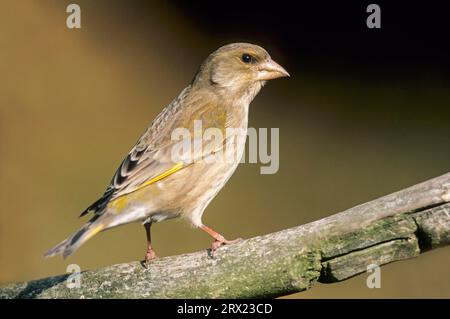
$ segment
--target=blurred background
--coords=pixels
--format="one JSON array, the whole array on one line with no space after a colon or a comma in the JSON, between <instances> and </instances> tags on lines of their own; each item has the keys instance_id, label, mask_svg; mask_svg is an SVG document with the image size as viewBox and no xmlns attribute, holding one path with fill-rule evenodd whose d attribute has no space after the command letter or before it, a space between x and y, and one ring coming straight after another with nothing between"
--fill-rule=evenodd
<instances>
[{"instance_id":1,"label":"blurred background","mask_svg":"<svg viewBox=\"0 0 450 319\"><path fill-rule=\"evenodd\" d=\"M120 162L152 119L190 82L199 65L208 54L225 43L244 41L260 44L291 73L291 78L268 83L250 107L250 127L280 127L280 169L276 175L259 175L259 164L242 164L225 188L206 210L203 221L230 238L255 236L310 222L448 172L450 165L450 80L445 11L437 4L386 3L378 1L382 11L382 29L370 30L365 26L367 1L292 6L287 2L229 2L215 6L211 1L182 2L120 1L75 1L81 6L82 28L78 30L66 28L66 7L71 1L9 1L2 2L0 25L0 272L0 284L65 273L67 264L77 263L83 270L144 258L146 233L140 224L127 225L103 233L91 240L66 261L56 258L44 260L42 254L81 226L85 220L76 218L80 212L101 195ZM291 296L299 298L340 297L398 298L450 297L450 246L427 253L415 259L382 267L382 289L367 289L364 275L333 285L318 285L312 290ZM211 241L207 234L176 221L168 221L152 227L155 248L160 257L206 249Z\"/></svg>"}]
</instances>

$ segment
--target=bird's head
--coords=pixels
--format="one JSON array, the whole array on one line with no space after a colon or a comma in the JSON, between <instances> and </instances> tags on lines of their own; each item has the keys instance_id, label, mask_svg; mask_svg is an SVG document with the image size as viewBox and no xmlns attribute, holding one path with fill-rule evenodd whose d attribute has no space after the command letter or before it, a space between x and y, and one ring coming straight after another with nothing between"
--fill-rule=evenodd
<instances>
[{"instance_id":1,"label":"bird's head","mask_svg":"<svg viewBox=\"0 0 450 319\"><path fill-rule=\"evenodd\" d=\"M289 73L272 59L266 50L259 46L246 43L235 43L221 47L211 54L202 64L199 71L194 79L194 83L200 83L222 92L237 95L238 99L242 95L249 95L250 100L256 95L267 80L289 76Z\"/></svg>"}]
</instances>

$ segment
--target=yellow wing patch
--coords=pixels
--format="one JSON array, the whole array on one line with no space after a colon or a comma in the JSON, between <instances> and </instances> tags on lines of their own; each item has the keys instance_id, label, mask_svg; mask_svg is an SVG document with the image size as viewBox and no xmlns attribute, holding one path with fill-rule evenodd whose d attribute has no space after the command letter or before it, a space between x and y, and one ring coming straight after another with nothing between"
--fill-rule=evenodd
<instances>
[{"instance_id":1,"label":"yellow wing patch","mask_svg":"<svg viewBox=\"0 0 450 319\"><path fill-rule=\"evenodd\" d=\"M171 175L183 168L183 162L179 162L176 164L171 168L161 174L146 182L145 182L138 187L135 191L147 186L148 186Z\"/></svg>"},{"instance_id":2,"label":"yellow wing patch","mask_svg":"<svg viewBox=\"0 0 450 319\"><path fill-rule=\"evenodd\" d=\"M116 209L116 213L120 213L123 208L125 207L128 202L128 200L127 195L128 195L141 189L157 182L173 174L182 169L184 165L183 162L177 162L173 167L158 175L150 180L143 183L130 192L119 197L112 201L111 203Z\"/></svg>"}]
</instances>

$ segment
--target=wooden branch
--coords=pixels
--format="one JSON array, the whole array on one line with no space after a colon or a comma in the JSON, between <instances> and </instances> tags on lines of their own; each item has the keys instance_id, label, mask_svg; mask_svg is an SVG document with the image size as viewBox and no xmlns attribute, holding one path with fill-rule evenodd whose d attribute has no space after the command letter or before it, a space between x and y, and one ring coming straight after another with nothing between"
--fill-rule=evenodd
<instances>
[{"instance_id":1,"label":"wooden branch","mask_svg":"<svg viewBox=\"0 0 450 319\"><path fill-rule=\"evenodd\" d=\"M381 265L417 256L427 250L450 244L450 176L450 172L439 177L381 198L355 207L335 215L304 225L249 239L234 245L221 248L214 259L210 258L205 251L158 259L149 263L145 269L139 262L120 264L100 269L81 272L81 287L69 289L66 282L68 274L28 282L11 284L0 287L0 298L231 298L241 298L276 297L309 289L317 281L327 283L341 281L365 272L369 264Z\"/></svg>"}]
</instances>

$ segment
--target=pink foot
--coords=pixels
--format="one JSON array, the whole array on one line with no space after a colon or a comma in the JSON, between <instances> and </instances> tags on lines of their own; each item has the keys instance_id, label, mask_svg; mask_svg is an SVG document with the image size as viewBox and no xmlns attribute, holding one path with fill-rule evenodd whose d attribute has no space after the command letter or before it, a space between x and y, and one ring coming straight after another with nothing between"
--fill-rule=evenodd
<instances>
[{"instance_id":1,"label":"pink foot","mask_svg":"<svg viewBox=\"0 0 450 319\"><path fill-rule=\"evenodd\" d=\"M212 243L210 253L211 257L215 257L217 249L222 246L225 245L229 245L237 243L243 240L242 238L238 238L233 240L228 240L221 236L221 238L217 239Z\"/></svg>"},{"instance_id":2,"label":"pink foot","mask_svg":"<svg viewBox=\"0 0 450 319\"><path fill-rule=\"evenodd\" d=\"M158 257L153 249L148 249L146 254L145 257L145 261L147 261L158 258Z\"/></svg>"}]
</instances>

